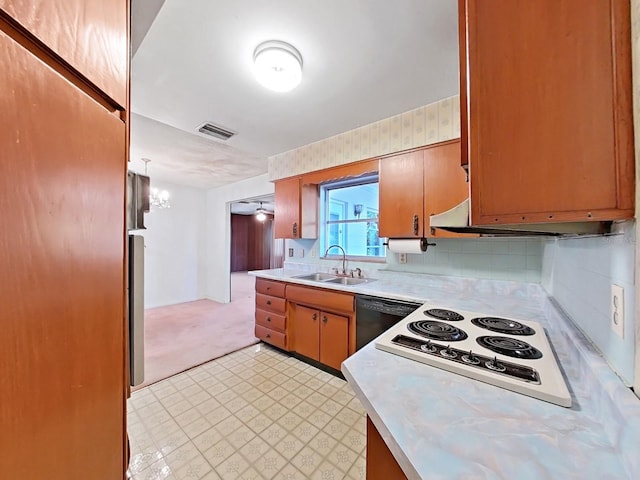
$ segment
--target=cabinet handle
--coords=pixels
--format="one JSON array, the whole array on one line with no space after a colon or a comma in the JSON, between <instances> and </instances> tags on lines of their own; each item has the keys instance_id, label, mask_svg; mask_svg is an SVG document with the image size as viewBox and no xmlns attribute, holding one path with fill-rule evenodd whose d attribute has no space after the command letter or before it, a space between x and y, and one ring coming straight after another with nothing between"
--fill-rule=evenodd
<instances>
[{"instance_id":1,"label":"cabinet handle","mask_svg":"<svg viewBox=\"0 0 640 480\"><path fill-rule=\"evenodd\" d=\"M314 313L312 316L312 320L314 320L314 322L317 318L317 314Z\"/></svg>"},{"instance_id":2,"label":"cabinet handle","mask_svg":"<svg viewBox=\"0 0 640 480\"><path fill-rule=\"evenodd\" d=\"M268 332L266 335L266 338L271 338L271 336Z\"/></svg>"},{"instance_id":3,"label":"cabinet handle","mask_svg":"<svg viewBox=\"0 0 640 480\"><path fill-rule=\"evenodd\" d=\"M327 316L323 316L322 320L324 322L322 323L327 323L328 319Z\"/></svg>"},{"instance_id":4,"label":"cabinet handle","mask_svg":"<svg viewBox=\"0 0 640 480\"><path fill-rule=\"evenodd\" d=\"M292 228L292 234L294 238L297 238L298 234L298 225L297 223L293 223Z\"/></svg>"},{"instance_id":5,"label":"cabinet handle","mask_svg":"<svg viewBox=\"0 0 640 480\"><path fill-rule=\"evenodd\" d=\"M419 235L419 217L416 213L413 217L413 230L415 236Z\"/></svg>"},{"instance_id":6,"label":"cabinet handle","mask_svg":"<svg viewBox=\"0 0 640 480\"><path fill-rule=\"evenodd\" d=\"M267 300L266 303L267 305L271 305L271 301L269 300Z\"/></svg>"},{"instance_id":7,"label":"cabinet handle","mask_svg":"<svg viewBox=\"0 0 640 480\"><path fill-rule=\"evenodd\" d=\"M271 288L272 287L266 287L266 289L268 292Z\"/></svg>"},{"instance_id":8,"label":"cabinet handle","mask_svg":"<svg viewBox=\"0 0 640 480\"><path fill-rule=\"evenodd\" d=\"M268 317L265 319L269 322L272 320L270 319L272 318Z\"/></svg>"}]
</instances>

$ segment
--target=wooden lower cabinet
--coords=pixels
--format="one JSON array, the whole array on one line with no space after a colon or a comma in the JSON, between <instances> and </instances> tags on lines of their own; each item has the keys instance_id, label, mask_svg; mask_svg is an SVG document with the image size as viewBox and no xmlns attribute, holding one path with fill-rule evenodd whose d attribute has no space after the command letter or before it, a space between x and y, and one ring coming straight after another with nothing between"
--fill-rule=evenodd
<instances>
[{"instance_id":1,"label":"wooden lower cabinet","mask_svg":"<svg viewBox=\"0 0 640 480\"><path fill-rule=\"evenodd\" d=\"M333 368L340 370L342 362L349 356L348 348L349 338L348 334L349 330L349 321L348 317L343 316L320 311L320 343L319 348L320 358L320 362Z\"/></svg>"},{"instance_id":2,"label":"wooden lower cabinet","mask_svg":"<svg viewBox=\"0 0 640 480\"><path fill-rule=\"evenodd\" d=\"M319 318L320 312L316 309L309 308L298 305L294 305L291 310L294 311L295 337L295 351L300 354L315 360L319 361L319 347L320 339Z\"/></svg>"},{"instance_id":3,"label":"wooden lower cabinet","mask_svg":"<svg viewBox=\"0 0 640 480\"><path fill-rule=\"evenodd\" d=\"M342 362L349 356L349 317L330 313L296 304L291 310L295 312L293 319L295 326L295 351L300 354L333 368L339 370Z\"/></svg>"},{"instance_id":4,"label":"wooden lower cabinet","mask_svg":"<svg viewBox=\"0 0 640 480\"><path fill-rule=\"evenodd\" d=\"M407 480L407 478L368 415L367 418L367 434L366 457L366 480Z\"/></svg>"},{"instance_id":5,"label":"wooden lower cabinet","mask_svg":"<svg viewBox=\"0 0 640 480\"><path fill-rule=\"evenodd\" d=\"M265 342L275 346L284 350L288 350L289 344L287 332L288 328L286 303L285 294L285 283L258 278L256 281L255 336Z\"/></svg>"}]
</instances>

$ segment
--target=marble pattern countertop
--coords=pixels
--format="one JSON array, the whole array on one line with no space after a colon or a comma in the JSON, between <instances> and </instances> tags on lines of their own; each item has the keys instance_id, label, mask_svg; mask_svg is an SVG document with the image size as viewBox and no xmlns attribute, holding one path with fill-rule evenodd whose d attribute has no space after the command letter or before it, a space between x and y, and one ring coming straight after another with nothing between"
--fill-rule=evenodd
<instances>
[{"instance_id":1,"label":"marble pattern countertop","mask_svg":"<svg viewBox=\"0 0 640 480\"><path fill-rule=\"evenodd\" d=\"M390 298L429 302L448 307L535 320L544 326L572 394L573 407L565 408L464 377L376 349L372 342L347 359L342 366L342 371L409 479L601 479L640 479L640 401L617 377L585 337L555 305L540 285L512 282L378 271L376 282L354 286L326 285L327 288ZM275 269L250 272L259 277L317 286L325 284L292 278L304 271Z\"/></svg>"}]
</instances>

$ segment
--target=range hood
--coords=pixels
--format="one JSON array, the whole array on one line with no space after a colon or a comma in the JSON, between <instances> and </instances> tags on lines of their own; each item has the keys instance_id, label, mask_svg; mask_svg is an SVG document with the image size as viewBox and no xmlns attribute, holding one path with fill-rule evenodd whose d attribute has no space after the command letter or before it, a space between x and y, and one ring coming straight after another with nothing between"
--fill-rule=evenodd
<instances>
[{"instance_id":1,"label":"range hood","mask_svg":"<svg viewBox=\"0 0 640 480\"><path fill-rule=\"evenodd\" d=\"M430 227L458 233L472 233L490 236L548 236L593 235L605 234L610 231L611 222L590 221L586 222L549 223L529 224L515 224L491 226L470 226L470 200L466 199L461 203L447 211L430 217Z\"/></svg>"}]
</instances>

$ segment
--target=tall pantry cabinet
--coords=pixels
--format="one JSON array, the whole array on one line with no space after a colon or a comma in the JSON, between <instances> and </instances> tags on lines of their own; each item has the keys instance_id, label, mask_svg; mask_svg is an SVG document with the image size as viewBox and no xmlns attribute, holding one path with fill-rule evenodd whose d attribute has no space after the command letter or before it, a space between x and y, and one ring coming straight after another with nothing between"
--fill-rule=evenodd
<instances>
[{"instance_id":1,"label":"tall pantry cabinet","mask_svg":"<svg viewBox=\"0 0 640 480\"><path fill-rule=\"evenodd\" d=\"M126 399L125 237L125 192L128 142L128 59L129 1L123 0L82 1L78 0L42 1L0 0L0 325L0 470L3 478L42 480L84 479L101 480L123 479L126 466Z\"/></svg>"}]
</instances>

